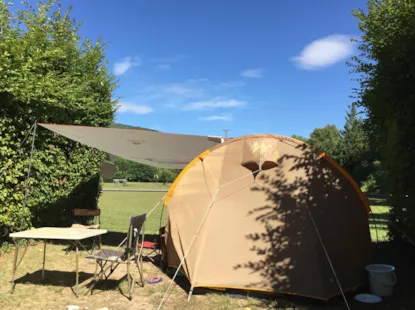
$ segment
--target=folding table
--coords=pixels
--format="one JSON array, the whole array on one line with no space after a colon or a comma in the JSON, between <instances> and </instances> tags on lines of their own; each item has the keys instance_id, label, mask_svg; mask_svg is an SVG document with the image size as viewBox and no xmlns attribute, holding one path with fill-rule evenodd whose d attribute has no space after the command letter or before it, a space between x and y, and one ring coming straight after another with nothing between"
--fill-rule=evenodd
<instances>
[{"instance_id":1,"label":"folding table","mask_svg":"<svg viewBox=\"0 0 415 310\"><path fill-rule=\"evenodd\" d=\"M40 228L34 229L9 234L15 244L15 248L12 279L11 286L11 292L13 293L15 285L14 280L15 280L16 266L18 255L18 243L17 239L43 239L44 241L43 261L42 276L42 280L44 280L44 276L46 252L46 240L67 240L74 243L76 252L76 291L75 293L78 297L79 272L78 274L78 256L79 258L78 242L81 240L105 234L108 230L98 229L83 229L69 228L47 227ZM101 249L101 244L99 244L99 248Z\"/></svg>"}]
</instances>

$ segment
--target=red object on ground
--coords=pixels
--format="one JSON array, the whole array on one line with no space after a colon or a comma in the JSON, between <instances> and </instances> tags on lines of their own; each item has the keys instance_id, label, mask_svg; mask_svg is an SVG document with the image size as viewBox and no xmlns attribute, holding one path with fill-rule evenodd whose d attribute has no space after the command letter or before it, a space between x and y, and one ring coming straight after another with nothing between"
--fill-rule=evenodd
<instances>
[{"instance_id":1,"label":"red object on ground","mask_svg":"<svg viewBox=\"0 0 415 310\"><path fill-rule=\"evenodd\" d=\"M158 246L158 244L154 242L146 241L144 241L143 246L143 248L152 249L156 249ZM138 248L141 247L141 243L140 242L137 246Z\"/></svg>"}]
</instances>

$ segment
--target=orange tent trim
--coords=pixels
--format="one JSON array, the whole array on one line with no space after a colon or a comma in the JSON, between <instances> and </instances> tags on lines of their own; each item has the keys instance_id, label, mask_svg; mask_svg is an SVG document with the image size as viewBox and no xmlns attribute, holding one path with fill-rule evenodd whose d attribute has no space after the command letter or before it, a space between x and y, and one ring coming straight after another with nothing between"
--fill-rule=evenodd
<instances>
[{"instance_id":1,"label":"orange tent trim","mask_svg":"<svg viewBox=\"0 0 415 310\"><path fill-rule=\"evenodd\" d=\"M369 205L367 197L365 196L358 185L354 180L347 172L346 170L341 167L338 163L331 158L331 157L324 153L320 153L320 157L325 159L326 160L336 168L339 172L343 174L346 178L352 185L355 189L359 197L363 203L366 208L367 212L370 213L371 211L370 205Z\"/></svg>"}]
</instances>

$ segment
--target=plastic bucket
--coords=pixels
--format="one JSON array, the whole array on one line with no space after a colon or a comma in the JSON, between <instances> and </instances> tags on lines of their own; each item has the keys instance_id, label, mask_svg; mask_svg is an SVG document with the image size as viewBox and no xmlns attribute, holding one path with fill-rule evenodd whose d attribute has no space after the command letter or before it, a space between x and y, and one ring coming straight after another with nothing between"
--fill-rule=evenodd
<instances>
[{"instance_id":1,"label":"plastic bucket","mask_svg":"<svg viewBox=\"0 0 415 310\"><path fill-rule=\"evenodd\" d=\"M372 264L365 267L369 274L369 281L370 289L371 293L383 297L387 297L392 295L394 287L396 284L397 280L395 272L395 267L390 265L382 264Z\"/></svg>"}]
</instances>

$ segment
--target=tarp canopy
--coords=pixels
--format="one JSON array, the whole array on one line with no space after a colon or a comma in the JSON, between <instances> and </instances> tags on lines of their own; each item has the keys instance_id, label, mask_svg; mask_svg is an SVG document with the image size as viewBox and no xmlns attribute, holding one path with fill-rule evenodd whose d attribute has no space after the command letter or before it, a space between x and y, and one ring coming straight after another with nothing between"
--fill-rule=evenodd
<instances>
[{"instance_id":1,"label":"tarp canopy","mask_svg":"<svg viewBox=\"0 0 415 310\"><path fill-rule=\"evenodd\" d=\"M156 167L182 169L195 157L202 152L221 142L220 138L194 135L174 134L141 130L122 129L69 125L45 124L39 122L39 125L58 134L75 141L100 150L132 161Z\"/></svg>"}]
</instances>

